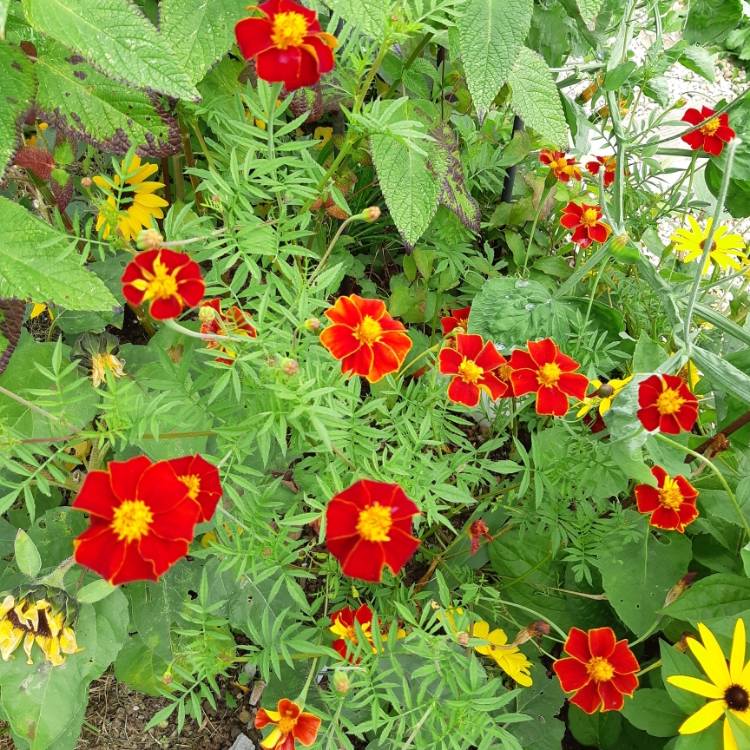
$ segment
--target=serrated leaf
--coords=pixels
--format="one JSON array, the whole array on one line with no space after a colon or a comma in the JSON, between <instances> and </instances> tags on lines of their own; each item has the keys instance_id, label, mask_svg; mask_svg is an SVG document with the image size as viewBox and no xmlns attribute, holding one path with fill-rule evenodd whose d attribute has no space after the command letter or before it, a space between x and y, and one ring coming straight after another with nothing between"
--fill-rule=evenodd
<instances>
[{"instance_id":1,"label":"serrated leaf","mask_svg":"<svg viewBox=\"0 0 750 750\"><path fill-rule=\"evenodd\" d=\"M603 4L604 0L577 0L577 4L580 11L581 15L585 22L589 27L593 26L600 11Z\"/></svg>"},{"instance_id":2,"label":"serrated leaf","mask_svg":"<svg viewBox=\"0 0 750 750\"><path fill-rule=\"evenodd\" d=\"M23 574L29 578L34 578L39 572L41 568L42 562L39 552L35 544L26 532L22 529L18 529L15 539L14 546L14 552L16 564L18 568Z\"/></svg>"},{"instance_id":3,"label":"serrated leaf","mask_svg":"<svg viewBox=\"0 0 750 750\"><path fill-rule=\"evenodd\" d=\"M34 28L73 49L114 79L127 81L140 88L149 88L172 97L197 100L199 95L182 63L168 42L146 18L140 10L128 0L23 0L23 6L28 21Z\"/></svg>"},{"instance_id":4,"label":"serrated leaf","mask_svg":"<svg viewBox=\"0 0 750 750\"><path fill-rule=\"evenodd\" d=\"M236 22L247 16L247 0L162 0L159 5L160 30L184 65L193 84L201 81L212 65L220 59L232 46L234 39L234 27Z\"/></svg>"},{"instance_id":5,"label":"serrated leaf","mask_svg":"<svg viewBox=\"0 0 750 750\"><path fill-rule=\"evenodd\" d=\"M21 206L4 197L0 197L0 226L4 227L0 240L0 296L49 301L72 310L108 311L119 304L100 279L94 274L86 270L71 254L72 239L54 229Z\"/></svg>"},{"instance_id":6,"label":"serrated leaf","mask_svg":"<svg viewBox=\"0 0 750 750\"><path fill-rule=\"evenodd\" d=\"M337 14L347 22L353 25L355 29L377 40L383 38L390 8L390 3L384 0L377 2L370 0L325 0L326 4Z\"/></svg>"},{"instance_id":7,"label":"serrated leaf","mask_svg":"<svg viewBox=\"0 0 750 750\"><path fill-rule=\"evenodd\" d=\"M19 128L24 114L29 108L34 97L35 83L33 67L29 60L18 47L5 42L0 41L0 180L1 180L20 142Z\"/></svg>"},{"instance_id":8,"label":"serrated leaf","mask_svg":"<svg viewBox=\"0 0 750 750\"><path fill-rule=\"evenodd\" d=\"M407 245L413 247L428 227L437 207L438 187L435 178L428 170L425 157L418 153L400 138L382 134L371 136L371 151L382 193L392 218Z\"/></svg>"},{"instance_id":9,"label":"serrated leaf","mask_svg":"<svg viewBox=\"0 0 750 750\"><path fill-rule=\"evenodd\" d=\"M488 110L503 84L507 81L530 27L533 10L533 0L505 0L501 2L494 0L467 0L463 13L458 21L460 53L466 75L468 87L477 110L481 113Z\"/></svg>"},{"instance_id":10,"label":"serrated leaf","mask_svg":"<svg viewBox=\"0 0 750 750\"><path fill-rule=\"evenodd\" d=\"M513 111L523 119L526 125L534 130L551 143L563 147L568 144L568 130L558 90L549 68L541 55L523 46L520 51L508 79L512 91L511 104Z\"/></svg>"},{"instance_id":11,"label":"serrated leaf","mask_svg":"<svg viewBox=\"0 0 750 750\"><path fill-rule=\"evenodd\" d=\"M73 55L58 43L48 41L40 45L36 67L39 84L37 105L44 118L75 139L90 142L101 150L124 155L132 146L136 146L140 155L162 158L175 153L180 149L180 135L176 119L159 104L159 97L115 82L100 73L78 55Z\"/></svg>"}]
</instances>

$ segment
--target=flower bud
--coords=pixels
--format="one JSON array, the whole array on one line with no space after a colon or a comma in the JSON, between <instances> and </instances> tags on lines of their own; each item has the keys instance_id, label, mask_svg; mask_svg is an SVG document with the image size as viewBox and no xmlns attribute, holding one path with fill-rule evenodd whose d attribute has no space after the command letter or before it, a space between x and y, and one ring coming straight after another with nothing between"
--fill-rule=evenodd
<instances>
[{"instance_id":1,"label":"flower bud","mask_svg":"<svg viewBox=\"0 0 750 750\"><path fill-rule=\"evenodd\" d=\"M317 332L321 327L321 322L318 318L312 317L314 318L308 318L303 324L305 329L311 332Z\"/></svg>"},{"instance_id":2,"label":"flower bud","mask_svg":"<svg viewBox=\"0 0 750 750\"><path fill-rule=\"evenodd\" d=\"M459 644L464 647L468 646L470 639L470 635L466 632L462 631L456 634L456 639Z\"/></svg>"},{"instance_id":3,"label":"flower bud","mask_svg":"<svg viewBox=\"0 0 750 750\"><path fill-rule=\"evenodd\" d=\"M172 672L166 671L162 676L161 680L164 685L170 685L173 681L173 677L171 673Z\"/></svg>"},{"instance_id":4,"label":"flower bud","mask_svg":"<svg viewBox=\"0 0 750 750\"><path fill-rule=\"evenodd\" d=\"M670 589L665 598L664 606L667 607L683 594L686 590L693 582L697 576L697 573L693 572L688 572Z\"/></svg>"},{"instance_id":5,"label":"flower bud","mask_svg":"<svg viewBox=\"0 0 750 750\"><path fill-rule=\"evenodd\" d=\"M299 364L297 360L291 359L285 359L282 363L281 368L284 373L290 377L296 375L299 371Z\"/></svg>"},{"instance_id":6,"label":"flower bud","mask_svg":"<svg viewBox=\"0 0 750 750\"><path fill-rule=\"evenodd\" d=\"M199 319L201 323L210 323L214 319L215 313L215 309L209 306L205 305L199 308L198 315Z\"/></svg>"},{"instance_id":7,"label":"flower bud","mask_svg":"<svg viewBox=\"0 0 750 750\"><path fill-rule=\"evenodd\" d=\"M349 677L345 672L337 670L333 675L331 682L335 691L342 695L348 693L351 687L351 682Z\"/></svg>"},{"instance_id":8,"label":"flower bud","mask_svg":"<svg viewBox=\"0 0 750 750\"><path fill-rule=\"evenodd\" d=\"M90 177L86 176L81 179L81 183L82 187L87 188L89 188L93 185L93 181Z\"/></svg>"},{"instance_id":9,"label":"flower bud","mask_svg":"<svg viewBox=\"0 0 750 750\"><path fill-rule=\"evenodd\" d=\"M626 247L630 239L627 233L622 233L613 237L612 242L613 248L617 250L621 250Z\"/></svg>"},{"instance_id":10,"label":"flower bud","mask_svg":"<svg viewBox=\"0 0 750 750\"><path fill-rule=\"evenodd\" d=\"M377 206L370 206L362 211L361 215L363 220L372 223L376 221L380 218L381 214L381 209Z\"/></svg>"},{"instance_id":11,"label":"flower bud","mask_svg":"<svg viewBox=\"0 0 750 750\"><path fill-rule=\"evenodd\" d=\"M519 632L512 644L514 646L522 645L530 640L534 638L545 636L550 633L550 627L547 622L540 620L532 623Z\"/></svg>"},{"instance_id":12,"label":"flower bud","mask_svg":"<svg viewBox=\"0 0 750 750\"><path fill-rule=\"evenodd\" d=\"M162 244L164 240L163 236L155 229L145 229L140 231L137 237L137 247L141 250L149 250L158 249Z\"/></svg>"}]
</instances>

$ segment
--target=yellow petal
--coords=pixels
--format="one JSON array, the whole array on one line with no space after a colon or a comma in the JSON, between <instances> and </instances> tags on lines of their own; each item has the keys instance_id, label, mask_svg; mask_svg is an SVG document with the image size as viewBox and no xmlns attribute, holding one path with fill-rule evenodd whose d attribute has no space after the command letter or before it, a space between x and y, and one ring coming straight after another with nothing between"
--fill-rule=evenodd
<instances>
[{"instance_id":1,"label":"yellow petal","mask_svg":"<svg viewBox=\"0 0 750 750\"><path fill-rule=\"evenodd\" d=\"M165 187L164 183L158 182L144 182L137 185L134 190L136 194L152 193L161 189Z\"/></svg>"},{"instance_id":2,"label":"yellow petal","mask_svg":"<svg viewBox=\"0 0 750 750\"><path fill-rule=\"evenodd\" d=\"M732 642L730 660L730 675L732 682L740 682L745 664L746 632L744 621L740 618L738 618L735 625Z\"/></svg>"},{"instance_id":3,"label":"yellow petal","mask_svg":"<svg viewBox=\"0 0 750 750\"><path fill-rule=\"evenodd\" d=\"M139 184L158 171L158 165L149 163L144 165L134 172L129 173L127 180L128 184L134 185Z\"/></svg>"},{"instance_id":4,"label":"yellow petal","mask_svg":"<svg viewBox=\"0 0 750 750\"><path fill-rule=\"evenodd\" d=\"M737 718L745 724L750 726L750 710L738 711L729 709L733 716Z\"/></svg>"},{"instance_id":5,"label":"yellow petal","mask_svg":"<svg viewBox=\"0 0 750 750\"><path fill-rule=\"evenodd\" d=\"M667 678L668 683L683 690L708 698L715 699L722 699L724 695L724 691L712 683L696 678L688 676L676 675Z\"/></svg>"},{"instance_id":6,"label":"yellow petal","mask_svg":"<svg viewBox=\"0 0 750 750\"><path fill-rule=\"evenodd\" d=\"M106 192L110 192L112 188L110 181L106 177L99 175L95 175L92 179L95 184Z\"/></svg>"},{"instance_id":7,"label":"yellow petal","mask_svg":"<svg viewBox=\"0 0 750 750\"><path fill-rule=\"evenodd\" d=\"M723 700L715 700L705 704L705 705L682 723L678 730L680 734L694 734L704 730L716 722L724 712L725 708L725 704Z\"/></svg>"},{"instance_id":8,"label":"yellow petal","mask_svg":"<svg viewBox=\"0 0 750 750\"><path fill-rule=\"evenodd\" d=\"M270 750L275 747L282 736L282 732L276 727L265 739L261 741L260 745L267 750Z\"/></svg>"},{"instance_id":9,"label":"yellow petal","mask_svg":"<svg viewBox=\"0 0 750 750\"><path fill-rule=\"evenodd\" d=\"M164 199L157 195L146 193L136 193L133 204L148 207L165 207L170 204Z\"/></svg>"},{"instance_id":10,"label":"yellow petal","mask_svg":"<svg viewBox=\"0 0 750 750\"><path fill-rule=\"evenodd\" d=\"M33 664L33 661L31 657L31 653L35 638L35 634L27 631L23 644L23 649L26 654L27 658L27 664Z\"/></svg>"},{"instance_id":11,"label":"yellow petal","mask_svg":"<svg viewBox=\"0 0 750 750\"><path fill-rule=\"evenodd\" d=\"M7 595L3 600L0 606L0 618L4 617L15 605L15 601L13 595Z\"/></svg>"},{"instance_id":12,"label":"yellow petal","mask_svg":"<svg viewBox=\"0 0 750 750\"><path fill-rule=\"evenodd\" d=\"M698 627L703 643L699 642L692 638L687 639L688 646L698 661L709 680L721 688L726 689L730 684L729 672L724 655L718 643L713 635L703 624L699 622Z\"/></svg>"},{"instance_id":13,"label":"yellow petal","mask_svg":"<svg viewBox=\"0 0 750 750\"><path fill-rule=\"evenodd\" d=\"M739 750L739 749L729 722L725 717L723 725L723 750Z\"/></svg>"}]
</instances>

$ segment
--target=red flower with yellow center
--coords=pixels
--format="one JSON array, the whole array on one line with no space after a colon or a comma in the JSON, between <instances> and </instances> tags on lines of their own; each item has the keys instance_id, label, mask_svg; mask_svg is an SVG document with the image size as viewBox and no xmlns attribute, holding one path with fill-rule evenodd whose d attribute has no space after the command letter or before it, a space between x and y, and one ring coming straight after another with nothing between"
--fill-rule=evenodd
<instances>
[{"instance_id":1,"label":"red flower with yellow center","mask_svg":"<svg viewBox=\"0 0 750 750\"><path fill-rule=\"evenodd\" d=\"M684 430L689 432L696 422L698 413L698 402L682 378L670 375L652 375L639 385L639 404L641 408L637 412L637 417L648 431L658 430L667 434L677 434Z\"/></svg>"},{"instance_id":2,"label":"red flower with yellow center","mask_svg":"<svg viewBox=\"0 0 750 750\"><path fill-rule=\"evenodd\" d=\"M471 407L478 406L482 390L494 400L510 394L508 384L502 380L493 372L508 364L506 360L495 348L493 343L489 341L485 343L479 334L457 334L455 348L449 347L443 348L439 354L439 369L442 374L454 375L448 387L448 397L451 401Z\"/></svg>"},{"instance_id":3,"label":"red flower with yellow center","mask_svg":"<svg viewBox=\"0 0 750 750\"><path fill-rule=\"evenodd\" d=\"M326 543L329 550L340 562L345 575L367 581L381 582L383 569L386 565L395 576L412 556L420 543L412 534L412 517L419 513L417 507L406 495L399 485L368 480L360 480L331 499L326 510Z\"/></svg>"},{"instance_id":4,"label":"red flower with yellow center","mask_svg":"<svg viewBox=\"0 0 750 750\"><path fill-rule=\"evenodd\" d=\"M332 644L332 648L338 652L343 658L347 658L347 643L358 645L357 632L355 626L355 622L359 623L360 629L368 642L372 647L372 626L373 614L371 609L363 603L358 609L354 610L349 607L345 607L335 612L330 615L331 623L330 631L339 637Z\"/></svg>"},{"instance_id":5,"label":"red flower with yellow center","mask_svg":"<svg viewBox=\"0 0 750 750\"><path fill-rule=\"evenodd\" d=\"M459 327L466 333L468 329L468 321L471 309L471 306L463 308L451 310L449 316L443 317L441 319L441 326L443 334L447 335Z\"/></svg>"},{"instance_id":6,"label":"red flower with yellow center","mask_svg":"<svg viewBox=\"0 0 750 750\"><path fill-rule=\"evenodd\" d=\"M412 346L412 342L404 326L389 315L383 302L375 299L364 299L355 294L338 298L333 306L326 311L325 316L333 323L320 334L321 344L338 360L342 361L342 372L363 376L371 383L377 382L386 375L399 369Z\"/></svg>"},{"instance_id":7,"label":"red flower with yellow center","mask_svg":"<svg viewBox=\"0 0 750 750\"><path fill-rule=\"evenodd\" d=\"M605 187L609 187L614 181L616 176L617 166L616 160L614 156L595 156L595 160L589 161L586 165L587 170L593 175L597 176L602 168L604 169L603 183Z\"/></svg>"},{"instance_id":8,"label":"red flower with yellow center","mask_svg":"<svg viewBox=\"0 0 750 750\"><path fill-rule=\"evenodd\" d=\"M109 462L107 471L89 471L71 507L90 513L90 527L74 540L76 562L95 571L114 585L140 580L156 580L179 559L187 554L197 521L201 518L201 505L190 497L189 487L180 479L169 461L152 462L144 455L122 462Z\"/></svg>"},{"instance_id":9,"label":"red flower with yellow center","mask_svg":"<svg viewBox=\"0 0 750 750\"><path fill-rule=\"evenodd\" d=\"M559 151L544 150L540 151L539 159L541 163L549 167L551 171L558 180L564 182L569 182L571 178L579 181L583 178L575 158L566 157L564 153Z\"/></svg>"},{"instance_id":10,"label":"red flower with yellow center","mask_svg":"<svg viewBox=\"0 0 750 750\"><path fill-rule=\"evenodd\" d=\"M130 304L137 306L149 301L149 313L154 319L161 320L174 318L181 314L184 308L197 306L204 295L205 287L200 268L188 255L166 249L157 249L138 253L127 266L121 279L123 287L123 295Z\"/></svg>"},{"instance_id":11,"label":"red flower with yellow center","mask_svg":"<svg viewBox=\"0 0 750 750\"><path fill-rule=\"evenodd\" d=\"M222 308L223 302L218 298L202 301L199 315L201 322L200 333L239 336L245 336L249 338L257 338L257 332L254 326L250 323L251 316L237 306L231 306L225 312ZM205 345L210 349L218 349L228 356L215 358L218 363L231 365L236 357L236 353L229 342L209 341Z\"/></svg>"},{"instance_id":12,"label":"red flower with yellow center","mask_svg":"<svg viewBox=\"0 0 750 750\"><path fill-rule=\"evenodd\" d=\"M306 747L310 746L315 742L321 723L321 718L307 712L303 712L300 706L287 698L278 701L276 711L260 708L256 714L255 727L260 730L270 724L275 725L273 731L259 744L266 750L293 750L296 740Z\"/></svg>"},{"instance_id":13,"label":"red flower with yellow center","mask_svg":"<svg viewBox=\"0 0 750 750\"><path fill-rule=\"evenodd\" d=\"M682 115L682 121L695 126L706 120L708 121L702 126L684 135L680 138L689 145L692 150L702 150L711 155L717 156L721 154L725 144L735 138L735 131L729 127L729 120L727 112L715 117L715 110L703 106L700 110L691 107Z\"/></svg>"},{"instance_id":14,"label":"red flower with yellow center","mask_svg":"<svg viewBox=\"0 0 750 750\"><path fill-rule=\"evenodd\" d=\"M650 525L660 529L684 532L686 526L693 522L700 515L696 505L698 492L683 475L672 477L660 466L653 466L651 472L657 481L657 487L645 484L638 484L634 490L638 509L641 513L650 514Z\"/></svg>"},{"instance_id":15,"label":"red flower with yellow center","mask_svg":"<svg viewBox=\"0 0 750 750\"><path fill-rule=\"evenodd\" d=\"M192 456L186 456L168 461L180 481L187 487L188 497L200 506L199 522L204 522L210 520L222 495L222 490L218 468L207 461L201 456L197 454Z\"/></svg>"},{"instance_id":16,"label":"red flower with yellow center","mask_svg":"<svg viewBox=\"0 0 750 750\"><path fill-rule=\"evenodd\" d=\"M510 360L511 371L510 375L514 396L520 396L536 391L536 413L542 415L564 416L569 409L568 396L582 401L585 396L589 381L584 375L574 372L579 368L579 364L559 350L555 342L548 338L535 342L528 341L527 350L513 350Z\"/></svg>"},{"instance_id":17,"label":"red flower with yellow center","mask_svg":"<svg viewBox=\"0 0 750 750\"><path fill-rule=\"evenodd\" d=\"M575 693L569 701L591 715L599 710L603 712L621 710L624 704L624 695L631 696L638 685L637 671L641 668L626 639L616 641L614 631L608 627L590 629L587 633L577 628L571 628L563 649L570 657L554 661L553 668L565 693Z\"/></svg>"},{"instance_id":18,"label":"red flower with yellow center","mask_svg":"<svg viewBox=\"0 0 750 750\"><path fill-rule=\"evenodd\" d=\"M612 232L610 226L601 221L602 213L599 205L579 204L570 201L564 208L560 223L563 227L573 230L572 241L584 249L594 242L604 243Z\"/></svg>"},{"instance_id":19,"label":"red flower with yellow center","mask_svg":"<svg viewBox=\"0 0 750 750\"><path fill-rule=\"evenodd\" d=\"M290 0L270 0L255 7L263 15L240 20L235 27L235 33L240 50L246 59L255 59L258 77L268 82L283 82L288 91L307 86L311 86L319 81L321 74L330 72L334 66L333 51L337 44L336 38L322 30L316 12Z\"/></svg>"}]
</instances>

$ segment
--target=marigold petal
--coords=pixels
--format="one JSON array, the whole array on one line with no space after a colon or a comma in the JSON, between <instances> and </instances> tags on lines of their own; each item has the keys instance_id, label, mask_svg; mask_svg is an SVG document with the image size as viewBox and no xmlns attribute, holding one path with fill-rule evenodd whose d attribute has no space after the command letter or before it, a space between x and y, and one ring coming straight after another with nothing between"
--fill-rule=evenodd
<instances>
[{"instance_id":1,"label":"marigold petal","mask_svg":"<svg viewBox=\"0 0 750 750\"><path fill-rule=\"evenodd\" d=\"M506 363L506 359L498 352L492 341L487 341L474 361L486 371L491 371L496 369Z\"/></svg>"},{"instance_id":2,"label":"marigold petal","mask_svg":"<svg viewBox=\"0 0 750 750\"><path fill-rule=\"evenodd\" d=\"M74 540L74 557L77 563L94 571L107 580L111 580L113 575L120 566L125 555L125 544L119 541L108 523L92 519L91 525Z\"/></svg>"},{"instance_id":3,"label":"marigold petal","mask_svg":"<svg viewBox=\"0 0 750 750\"><path fill-rule=\"evenodd\" d=\"M590 652L593 657L609 658L615 650L616 642L614 631L608 627L601 627L588 630L588 640Z\"/></svg>"},{"instance_id":4,"label":"marigold petal","mask_svg":"<svg viewBox=\"0 0 750 750\"><path fill-rule=\"evenodd\" d=\"M324 315L333 323L344 325L354 328L361 323L362 319L359 309L353 298L362 299L353 294L352 297L346 296L342 296L337 299L332 307L325 311Z\"/></svg>"},{"instance_id":5,"label":"marigold petal","mask_svg":"<svg viewBox=\"0 0 750 750\"><path fill-rule=\"evenodd\" d=\"M113 493L120 501L138 499L137 490L138 484L145 471L153 464L147 456L138 456L122 462L112 461L108 463L108 470Z\"/></svg>"},{"instance_id":6,"label":"marigold petal","mask_svg":"<svg viewBox=\"0 0 750 750\"><path fill-rule=\"evenodd\" d=\"M536 392L539 387L536 371L529 369L515 369L510 373L510 377L514 396L522 396L528 393Z\"/></svg>"},{"instance_id":7,"label":"marigold petal","mask_svg":"<svg viewBox=\"0 0 750 750\"><path fill-rule=\"evenodd\" d=\"M596 223L588 229L589 237L596 242L603 243L607 240L611 231L608 225L601 223Z\"/></svg>"},{"instance_id":8,"label":"marigold petal","mask_svg":"<svg viewBox=\"0 0 750 750\"><path fill-rule=\"evenodd\" d=\"M597 689L595 682L591 681L582 688L576 692L574 696L570 699L570 703L577 706L587 714L593 714L601 707L601 698Z\"/></svg>"},{"instance_id":9,"label":"marigold petal","mask_svg":"<svg viewBox=\"0 0 750 750\"><path fill-rule=\"evenodd\" d=\"M470 360L475 361L484 347L484 342L481 336L477 334L458 334L456 337L456 350L463 356Z\"/></svg>"},{"instance_id":10,"label":"marigold petal","mask_svg":"<svg viewBox=\"0 0 750 750\"><path fill-rule=\"evenodd\" d=\"M341 360L342 373L349 373L368 378L373 365L373 349L369 346L363 345L359 350Z\"/></svg>"},{"instance_id":11,"label":"marigold petal","mask_svg":"<svg viewBox=\"0 0 750 750\"><path fill-rule=\"evenodd\" d=\"M447 394L450 401L473 408L479 404L481 391L477 384L465 382L461 377L454 377L451 381L448 387Z\"/></svg>"},{"instance_id":12,"label":"marigold petal","mask_svg":"<svg viewBox=\"0 0 750 750\"><path fill-rule=\"evenodd\" d=\"M598 691L602 702L601 711L619 711L623 708L624 702L624 698L612 680L598 683Z\"/></svg>"},{"instance_id":13,"label":"marigold petal","mask_svg":"<svg viewBox=\"0 0 750 750\"><path fill-rule=\"evenodd\" d=\"M556 660L553 664L553 668L560 682L562 689L566 692L572 692L580 689L590 681L591 679L585 664L577 659L573 657Z\"/></svg>"},{"instance_id":14,"label":"marigold petal","mask_svg":"<svg viewBox=\"0 0 750 750\"><path fill-rule=\"evenodd\" d=\"M445 347L439 351L438 360L439 372L443 374L457 374L463 359L462 355L454 349L449 347Z\"/></svg>"},{"instance_id":15,"label":"marigold petal","mask_svg":"<svg viewBox=\"0 0 750 750\"><path fill-rule=\"evenodd\" d=\"M627 640L623 639L615 643L615 648L607 658L617 674L627 674L637 672L640 668L638 661L629 646Z\"/></svg>"},{"instance_id":16,"label":"marigold petal","mask_svg":"<svg viewBox=\"0 0 750 750\"><path fill-rule=\"evenodd\" d=\"M340 560L343 573L350 577L366 581L378 583L382 580L382 570L385 564L385 554L382 543L373 543L363 539L358 539L349 552L346 558L342 561Z\"/></svg>"},{"instance_id":17,"label":"marigold petal","mask_svg":"<svg viewBox=\"0 0 750 750\"><path fill-rule=\"evenodd\" d=\"M303 745L307 747L311 746L315 742L321 723L321 719L310 713L304 712L299 715L296 725L293 730L293 737Z\"/></svg>"},{"instance_id":18,"label":"marigold petal","mask_svg":"<svg viewBox=\"0 0 750 750\"><path fill-rule=\"evenodd\" d=\"M356 352L362 345L360 341L354 336L353 329L347 325L335 324L323 330L320 335L320 342L329 352L334 358L340 360Z\"/></svg>"},{"instance_id":19,"label":"marigold petal","mask_svg":"<svg viewBox=\"0 0 750 750\"><path fill-rule=\"evenodd\" d=\"M399 357L391 348L381 341L373 342L372 349L372 365L366 379L371 383L377 382L387 375L394 372L398 371L404 359Z\"/></svg>"},{"instance_id":20,"label":"marigold petal","mask_svg":"<svg viewBox=\"0 0 750 750\"><path fill-rule=\"evenodd\" d=\"M384 332L381 336L379 343L386 346L392 350L398 361L398 368L402 365L413 344L412 340L399 323L402 330L389 330ZM381 319L381 326L386 319Z\"/></svg>"},{"instance_id":21,"label":"marigold petal","mask_svg":"<svg viewBox=\"0 0 750 750\"><path fill-rule=\"evenodd\" d=\"M568 229L573 229L579 226L581 218L580 215L575 214L567 212L561 216L560 223L562 226Z\"/></svg>"},{"instance_id":22,"label":"marigold petal","mask_svg":"<svg viewBox=\"0 0 750 750\"><path fill-rule=\"evenodd\" d=\"M665 530L676 530L683 531L679 515L676 510L660 505L652 512L650 519L650 525Z\"/></svg>"},{"instance_id":23,"label":"marigold petal","mask_svg":"<svg viewBox=\"0 0 750 750\"><path fill-rule=\"evenodd\" d=\"M175 531L169 538L165 538L150 534L142 538L138 543L138 555L149 565L153 568L153 573L157 578L164 574L168 569L189 552L189 543L183 539L176 538L176 534L181 532ZM190 534L192 539L192 530Z\"/></svg>"},{"instance_id":24,"label":"marigold petal","mask_svg":"<svg viewBox=\"0 0 750 750\"><path fill-rule=\"evenodd\" d=\"M490 397L494 400L501 398L509 394L509 385L490 372L486 372L478 382L479 386L487 391Z\"/></svg>"},{"instance_id":25,"label":"marigold petal","mask_svg":"<svg viewBox=\"0 0 750 750\"><path fill-rule=\"evenodd\" d=\"M241 19L235 26L235 35L242 54L245 59L251 59L274 45L271 38L272 30L272 26L267 18L257 17Z\"/></svg>"},{"instance_id":26,"label":"marigold petal","mask_svg":"<svg viewBox=\"0 0 750 750\"><path fill-rule=\"evenodd\" d=\"M539 366L556 361L559 351L554 341L550 337L536 341L527 341L527 347L528 353L537 365Z\"/></svg>"},{"instance_id":27,"label":"marigold petal","mask_svg":"<svg viewBox=\"0 0 750 750\"><path fill-rule=\"evenodd\" d=\"M630 673L628 674L614 674L611 680L613 684L623 695L631 696L638 686L639 682L635 674Z\"/></svg>"},{"instance_id":28,"label":"marigold petal","mask_svg":"<svg viewBox=\"0 0 750 750\"><path fill-rule=\"evenodd\" d=\"M134 542L124 544L124 549L125 553L120 565L114 571L108 581L113 585L119 585L135 581L144 580L157 581L160 574L156 569L155 563L150 560L143 557L139 549L139 544ZM143 538L141 543L147 539Z\"/></svg>"},{"instance_id":29,"label":"marigold petal","mask_svg":"<svg viewBox=\"0 0 750 750\"><path fill-rule=\"evenodd\" d=\"M707 703L682 723L678 730L681 735L694 734L703 731L713 724L724 714L725 704L723 700L715 700Z\"/></svg>"},{"instance_id":30,"label":"marigold petal","mask_svg":"<svg viewBox=\"0 0 750 750\"><path fill-rule=\"evenodd\" d=\"M571 397L581 400L585 397L589 382L587 377L578 373L564 373L560 377L558 381L557 386L563 393Z\"/></svg>"},{"instance_id":31,"label":"marigold petal","mask_svg":"<svg viewBox=\"0 0 750 750\"><path fill-rule=\"evenodd\" d=\"M542 387L538 387L536 402L536 412L540 415L563 416L567 413L569 406L568 400L564 393L557 387Z\"/></svg>"},{"instance_id":32,"label":"marigold petal","mask_svg":"<svg viewBox=\"0 0 750 750\"><path fill-rule=\"evenodd\" d=\"M390 568L394 575L397 574L414 554L419 546L420 541L394 524L390 531L390 541L382 544L384 553L385 564Z\"/></svg>"},{"instance_id":33,"label":"marigold petal","mask_svg":"<svg viewBox=\"0 0 750 750\"><path fill-rule=\"evenodd\" d=\"M634 492L638 511L642 513L650 513L657 509L660 505L660 497L658 489L652 486L644 484L640 484L635 487Z\"/></svg>"},{"instance_id":34,"label":"marigold petal","mask_svg":"<svg viewBox=\"0 0 750 750\"><path fill-rule=\"evenodd\" d=\"M660 414L655 406L650 406L639 409L636 413L637 417L647 431L654 431L658 429L660 425Z\"/></svg>"},{"instance_id":35,"label":"marigold petal","mask_svg":"<svg viewBox=\"0 0 750 750\"><path fill-rule=\"evenodd\" d=\"M73 508L84 511L107 520L111 520L114 507L119 506L119 500L112 491L108 472L102 471L90 471L86 476L82 485L72 504Z\"/></svg>"},{"instance_id":36,"label":"marigold petal","mask_svg":"<svg viewBox=\"0 0 750 750\"><path fill-rule=\"evenodd\" d=\"M584 662L588 662L592 655L589 648L588 637L587 632L573 626L570 630L564 646L564 651L574 658Z\"/></svg>"}]
</instances>

